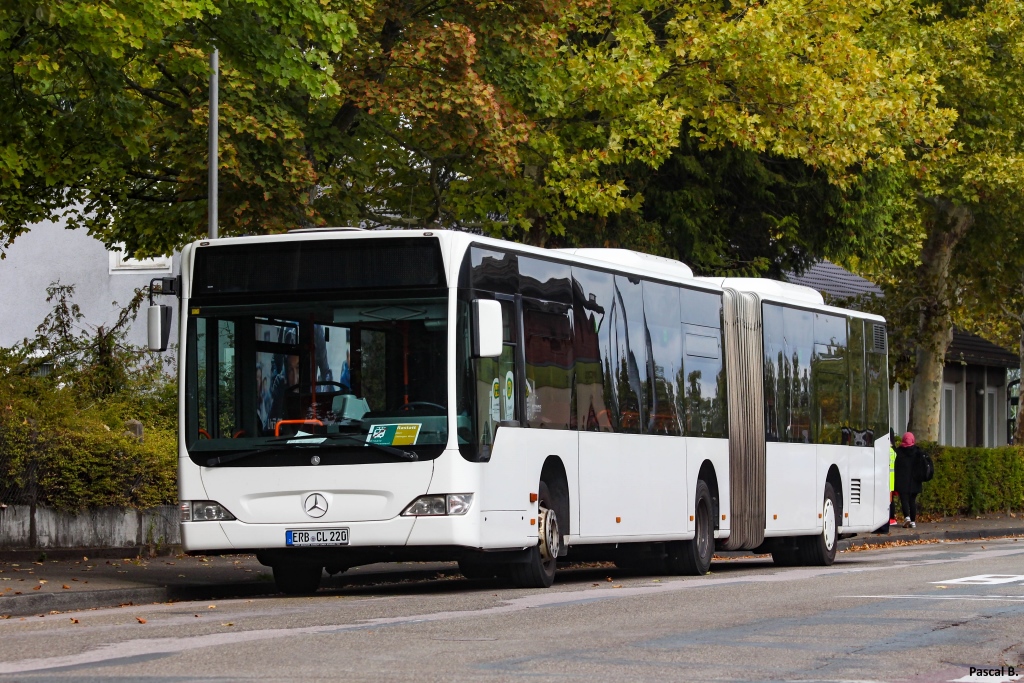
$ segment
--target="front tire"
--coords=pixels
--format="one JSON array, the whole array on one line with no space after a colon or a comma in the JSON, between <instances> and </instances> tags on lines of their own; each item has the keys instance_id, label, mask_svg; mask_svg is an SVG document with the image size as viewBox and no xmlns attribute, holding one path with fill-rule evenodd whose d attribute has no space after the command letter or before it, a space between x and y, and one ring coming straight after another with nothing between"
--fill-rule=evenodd
<instances>
[{"instance_id":1,"label":"front tire","mask_svg":"<svg viewBox=\"0 0 1024 683\"><path fill-rule=\"evenodd\" d=\"M803 563L809 566L829 566L833 564L837 552L838 530L838 515L835 492L831 484L825 483L822 507L823 530L818 536L801 539L803 541L800 545Z\"/></svg>"},{"instance_id":2,"label":"front tire","mask_svg":"<svg viewBox=\"0 0 1024 683\"><path fill-rule=\"evenodd\" d=\"M306 595L315 593L319 588L324 567L304 564L274 564L273 569L273 574L276 586L280 592L291 595Z\"/></svg>"},{"instance_id":3,"label":"front tire","mask_svg":"<svg viewBox=\"0 0 1024 683\"><path fill-rule=\"evenodd\" d=\"M539 534L538 545L529 549L527 562L509 565L510 578L514 586L521 588L548 588L553 584L557 565L557 560L563 542L559 520L556 512L557 506L551 496L546 484L541 481L538 492L538 530Z\"/></svg>"},{"instance_id":4,"label":"front tire","mask_svg":"<svg viewBox=\"0 0 1024 683\"><path fill-rule=\"evenodd\" d=\"M666 563L670 574L703 576L709 571L714 549L711 495L705 481L697 481L695 500L695 535L692 540L671 542L666 544L667 558Z\"/></svg>"}]
</instances>

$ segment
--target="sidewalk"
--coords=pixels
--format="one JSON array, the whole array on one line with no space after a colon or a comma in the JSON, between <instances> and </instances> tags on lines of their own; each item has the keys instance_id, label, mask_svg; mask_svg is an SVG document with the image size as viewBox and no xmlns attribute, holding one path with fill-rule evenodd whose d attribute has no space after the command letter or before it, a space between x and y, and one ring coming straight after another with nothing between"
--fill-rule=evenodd
<instances>
[{"instance_id":1,"label":"sidewalk","mask_svg":"<svg viewBox=\"0 0 1024 683\"><path fill-rule=\"evenodd\" d=\"M840 551L850 548L885 544L895 542L902 542L971 540L985 538L1008 536L1017 536L1024 537L1024 513L996 513L973 517L932 517L926 516L912 529L894 525L890 527L889 534L861 534L854 538L840 541L839 546Z\"/></svg>"},{"instance_id":2,"label":"sidewalk","mask_svg":"<svg viewBox=\"0 0 1024 683\"><path fill-rule=\"evenodd\" d=\"M276 594L271 569L260 565L252 555L213 557L164 556L152 558L119 556L110 548L70 556L71 551L51 552L44 560L43 551L0 551L0 616L46 615L52 611L67 611L131 604L192 600L208 600ZM968 540L1005 536L1024 536L1024 515L993 514L976 518L954 517L919 522L916 529L891 528L889 535L867 534L840 541L839 550L884 546L904 542ZM342 575L324 579L323 585L329 589L354 584L370 584L382 581L422 580L459 572L455 563L422 563L406 562L369 565L355 568Z\"/></svg>"}]
</instances>

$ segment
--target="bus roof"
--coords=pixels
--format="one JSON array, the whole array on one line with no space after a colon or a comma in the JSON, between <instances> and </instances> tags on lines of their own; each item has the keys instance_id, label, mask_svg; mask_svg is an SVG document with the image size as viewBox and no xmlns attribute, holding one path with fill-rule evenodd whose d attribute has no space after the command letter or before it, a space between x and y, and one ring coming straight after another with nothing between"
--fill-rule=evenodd
<instances>
[{"instance_id":1,"label":"bus roof","mask_svg":"<svg viewBox=\"0 0 1024 683\"><path fill-rule=\"evenodd\" d=\"M350 227L325 227L323 228L300 229L280 234L197 240L193 246L210 246L214 243L260 243L278 241L306 241L330 239L363 239L396 238L415 236L438 237L446 248L442 249L448 270L455 270L461 262L461 255L473 244L531 254L544 258L614 269L663 280L667 279L702 289L720 291L726 288L757 294L761 299L818 309L880 321L885 320L881 316L826 305L820 292L810 287L766 278L695 277L691 268L680 261L636 251L617 248L544 248L465 232L442 229L394 229L372 230Z\"/></svg>"}]
</instances>

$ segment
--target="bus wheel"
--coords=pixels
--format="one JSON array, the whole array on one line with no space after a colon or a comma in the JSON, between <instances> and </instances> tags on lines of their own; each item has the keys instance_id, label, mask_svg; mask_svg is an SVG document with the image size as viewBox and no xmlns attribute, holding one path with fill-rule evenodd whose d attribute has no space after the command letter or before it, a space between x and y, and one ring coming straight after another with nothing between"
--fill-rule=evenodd
<instances>
[{"instance_id":1,"label":"bus wheel","mask_svg":"<svg viewBox=\"0 0 1024 683\"><path fill-rule=\"evenodd\" d=\"M705 482L701 480L697 482L695 504L695 537L691 540L666 543L667 557L667 566L670 574L685 575L705 575L709 570L714 549L713 530L713 522L711 516L711 495Z\"/></svg>"},{"instance_id":2,"label":"bus wheel","mask_svg":"<svg viewBox=\"0 0 1024 683\"><path fill-rule=\"evenodd\" d=\"M276 586L281 593L296 595L315 593L320 585L323 567L305 564L274 564L273 569L273 574Z\"/></svg>"},{"instance_id":3,"label":"bus wheel","mask_svg":"<svg viewBox=\"0 0 1024 683\"><path fill-rule=\"evenodd\" d=\"M509 565L511 582L517 587L524 588L546 588L551 586L554 580L558 556L561 548L562 540L559 521L556 512L556 506L545 483L541 482L539 486L538 497L539 508L538 531L539 536L538 545L530 549L528 561Z\"/></svg>"},{"instance_id":4,"label":"bus wheel","mask_svg":"<svg viewBox=\"0 0 1024 683\"><path fill-rule=\"evenodd\" d=\"M804 564L814 566L829 566L833 564L837 550L838 528L836 497L831 483L825 483L822 509L823 529L820 535L801 539L800 547Z\"/></svg>"}]
</instances>

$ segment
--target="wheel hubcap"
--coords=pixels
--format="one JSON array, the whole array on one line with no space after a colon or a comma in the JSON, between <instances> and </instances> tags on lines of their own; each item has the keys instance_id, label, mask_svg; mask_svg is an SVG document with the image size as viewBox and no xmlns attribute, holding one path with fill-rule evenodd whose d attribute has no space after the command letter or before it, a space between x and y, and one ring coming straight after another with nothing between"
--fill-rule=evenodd
<instances>
[{"instance_id":1,"label":"wheel hubcap","mask_svg":"<svg viewBox=\"0 0 1024 683\"><path fill-rule=\"evenodd\" d=\"M697 512L698 525L697 532L697 539L696 539L698 555L703 558L707 555L710 545L709 516L707 508L702 502Z\"/></svg>"},{"instance_id":2,"label":"wheel hubcap","mask_svg":"<svg viewBox=\"0 0 1024 683\"><path fill-rule=\"evenodd\" d=\"M551 561L555 561L559 555L561 540L557 517L553 510L548 509L544 507L540 507L539 514L540 534L539 532L540 553L545 562Z\"/></svg>"},{"instance_id":3,"label":"wheel hubcap","mask_svg":"<svg viewBox=\"0 0 1024 683\"><path fill-rule=\"evenodd\" d=\"M835 542L836 536L836 525L833 502L829 499L825 499L823 510L824 524L823 537L826 548L831 550Z\"/></svg>"}]
</instances>

